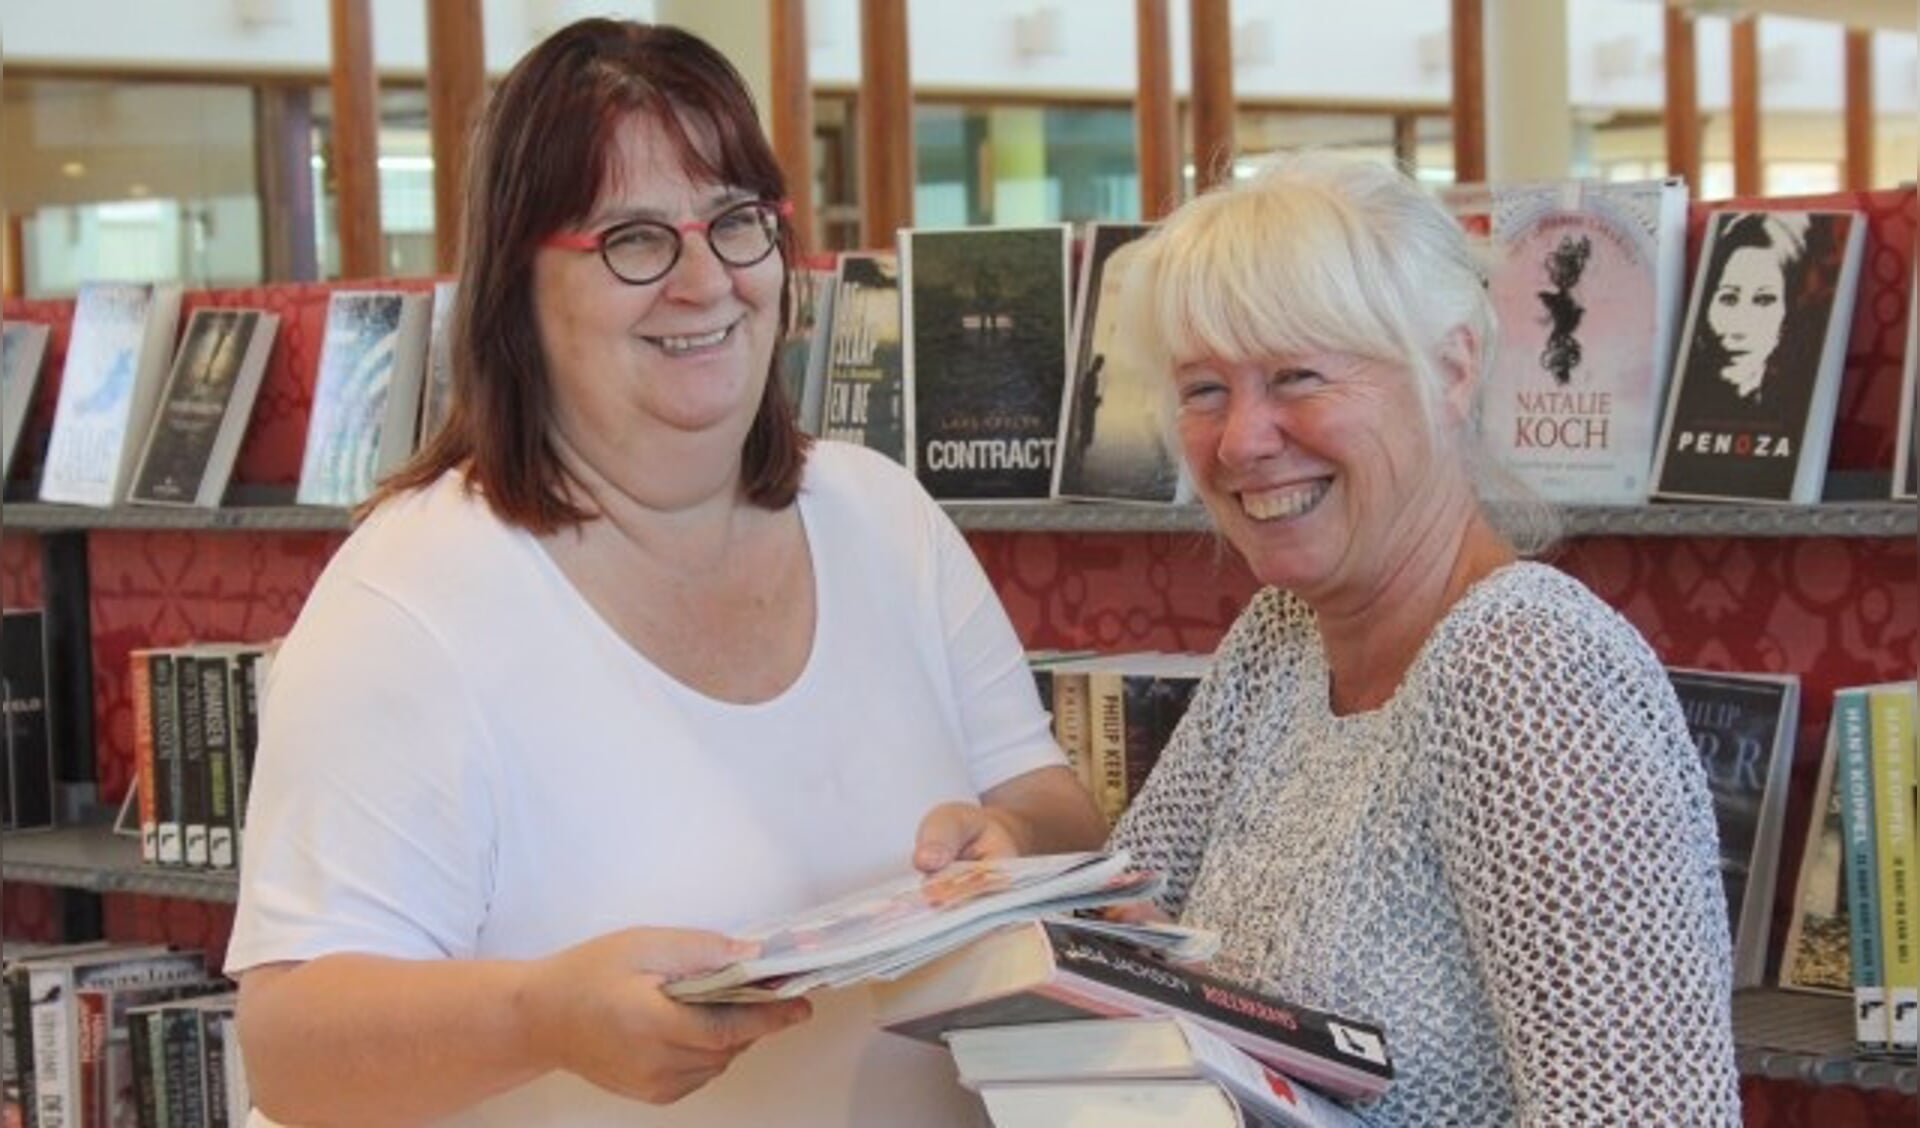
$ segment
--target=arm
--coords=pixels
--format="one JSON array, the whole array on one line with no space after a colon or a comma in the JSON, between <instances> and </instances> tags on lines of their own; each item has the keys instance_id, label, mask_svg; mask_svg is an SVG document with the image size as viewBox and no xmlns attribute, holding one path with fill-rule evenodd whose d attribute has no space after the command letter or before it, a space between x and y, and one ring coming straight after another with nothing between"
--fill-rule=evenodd
<instances>
[{"instance_id":1,"label":"arm","mask_svg":"<svg viewBox=\"0 0 1920 1128\"><path fill-rule=\"evenodd\" d=\"M675 1101L715 1077L754 1040L806 1017L808 1005L799 1001L763 1006L690 1006L673 1001L658 989L666 975L709 968L744 954L739 945L711 933L633 929L604 936L542 960L403 960L356 954L329 955L303 963L262 965L242 974L239 1019L254 1097L263 1112L281 1122L320 1125L410 1124L438 1119L558 1068L617 1093L656 1104Z\"/></svg>"},{"instance_id":2,"label":"arm","mask_svg":"<svg viewBox=\"0 0 1920 1128\"><path fill-rule=\"evenodd\" d=\"M914 866L929 873L957 859L1005 857L1022 854L1070 852L1097 849L1106 835L1103 820L1076 774L1064 766L1035 769L986 790L979 804L956 802L937 805L923 818L916 836Z\"/></svg>"},{"instance_id":3,"label":"arm","mask_svg":"<svg viewBox=\"0 0 1920 1128\"><path fill-rule=\"evenodd\" d=\"M1594 601L1590 606L1526 608L1456 650L1436 732L1436 841L1498 1029L1523 1124L1631 1122L1653 1108L1689 1124L1737 1123L1738 1094L1730 1027L1730 945L1717 868L1716 832L1704 778L1663 670L1632 629Z\"/></svg>"}]
</instances>

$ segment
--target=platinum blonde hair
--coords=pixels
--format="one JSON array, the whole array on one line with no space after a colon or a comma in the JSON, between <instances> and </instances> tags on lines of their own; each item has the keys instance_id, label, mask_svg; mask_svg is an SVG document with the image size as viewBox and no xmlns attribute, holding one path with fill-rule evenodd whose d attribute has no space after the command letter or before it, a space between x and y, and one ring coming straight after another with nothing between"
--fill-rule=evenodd
<instances>
[{"instance_id":1,"label":"platinum blonde hair","mask_svg":"<svg viewBox=\"0 0 1920 1128\"><path fill-rule=\"evenodd\" d=\"M1166 378L1162 420L1171 428L1174 409L1171 374L1176 366L1202 357L1237 363L1315 352L1342 352L1407 368L1437 451L1458 460L1488 516L1525 553L1542 553L1559 537L1556 511L1496 463L1480 441L1476 391L1474 418L1461 428L1443 423L1444 363L1464 332L1479 351L1462 358L1478 373L1490 368L1498 334L1483 262L1452 215L1418 183L1386 163L1323 152L1305 152L1266 159L1251 177L1219 187L1186 203L1147 238L1120 291L1124 344Z\"/></svg>"}]
</instances>

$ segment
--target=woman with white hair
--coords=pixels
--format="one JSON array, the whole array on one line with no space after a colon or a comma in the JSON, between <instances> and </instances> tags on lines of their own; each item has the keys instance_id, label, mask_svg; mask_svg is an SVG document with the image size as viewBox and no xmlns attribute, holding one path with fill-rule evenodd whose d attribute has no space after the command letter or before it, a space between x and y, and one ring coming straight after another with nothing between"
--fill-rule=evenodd
<instances>
[{"instance_id":1,"label":"woman with white hair","mask_svg":"<svg viewBox=\"0 0 1920 1128\"><path fill-rule=\"evenodd\" d=\"M1220 532L1265 585L1232 627L1188 714L1113 840L1170 877L1160 907L1224 935L1218 971L1301 1003L1380 1021L1386 1029L1398 1080L1383 1098L1358 1109L1367 1123L1738 1124L1730 1015L1730 945L1709 791L1661 663L1633 628L1571 577L1522 557L1483 503L1474 445L1475 390L1493 344L1493 318L1477 264L1453 219L1410 179L1385 165L1311 154L1286 160L1186 205L1143 243L1125 293L1140 346L1168 376L1176 435L1192 482Z\"/></svg>"}]
</instances>

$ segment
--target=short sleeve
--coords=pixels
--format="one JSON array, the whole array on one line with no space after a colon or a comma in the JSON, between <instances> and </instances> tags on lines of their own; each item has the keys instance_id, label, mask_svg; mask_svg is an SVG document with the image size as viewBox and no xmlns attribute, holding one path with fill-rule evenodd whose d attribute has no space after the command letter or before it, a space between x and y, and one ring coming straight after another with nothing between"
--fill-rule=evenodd
<instances>
[{"instance_id":1,"label":"short sleeve","mask_svg":"<svg viewBox=\"0 0 1920 1128\"><path fill-rule=\"evenodd\" d=\"M295 628L272 660L262 707L262 728L242 857L241 896L227 962L229 973L274 961L296 961L347 951L406 958L458 957L472 953L485 911L492 859L493 807L489 800L489 740L449 656L424 626L381 595L345 576L324 576Z\"/></svg>"}]
</instances>

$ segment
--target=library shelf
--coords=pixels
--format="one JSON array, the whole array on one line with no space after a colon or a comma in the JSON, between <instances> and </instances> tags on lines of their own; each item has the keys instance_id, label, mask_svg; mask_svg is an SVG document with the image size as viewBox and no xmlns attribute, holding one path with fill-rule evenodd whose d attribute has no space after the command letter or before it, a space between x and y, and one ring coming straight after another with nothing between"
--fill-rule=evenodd
<instances>
[{"instance_id":1,"label":"library shelf","mask_svg":"<svg viewBox=\"0 0 1920 1128\"><path fill-rule=\"evenodd\" d=\"M114 834L108 826L98 824L10 832L0 835L0 877L9 882L55 886L97 893L130 893L204 901L231 903L237 900L238 882L234 872L151 865L141 862L136 838Z\"/></svg>"}]
</instances>

